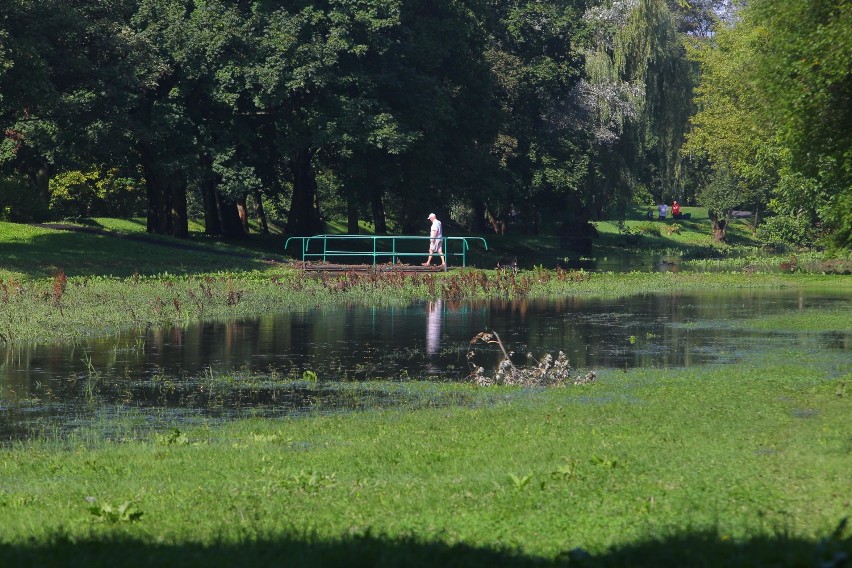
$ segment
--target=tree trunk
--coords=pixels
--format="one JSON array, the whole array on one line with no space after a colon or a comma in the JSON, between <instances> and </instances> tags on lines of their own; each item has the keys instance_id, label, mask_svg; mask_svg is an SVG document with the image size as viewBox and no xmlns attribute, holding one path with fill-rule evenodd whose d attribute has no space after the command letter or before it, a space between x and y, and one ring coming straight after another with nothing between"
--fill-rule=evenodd
<instances>
[{"instance_id":1,"label":"tree trunk","mask_svg":"<svg viewBox=\"0 0 852 568\"><path fill-rule=\"evenodd\" d=\"M237 203L230 201L223 197L220 192L216 191L217 204L221 223L223 236L234 238L243 238L247 236L240 214Z\"/></svg>"},{"instance_id":2,"label":"tree trunk","mask_svg":"<svg viewBox=\"0 0 852 568\"><path fill-rule=\"evenodd\" d=\"M385 212L381 195L376 193L371 200L371 207L375 228L375 234L379 235L383 235L387 234L387 228Z\"/></svg>"},{"instance_id":3,"label":"tree trunk","mask_svg":"<svg viewBox=\"0 0 852 568\"><path fill-rule=\"evenodd\" d=\"M246 203L246 196L241 196L243 197L238 198L235 203L238 215L243 231L247 236L250 232L248 221L248 215Z\"/></svg>"},{"instance_id":4,"label":"tree trunk","mask_svg":"<svg viewBox=\"0 0 852 568\"><path fill-rule=\"evenodd\" d=\"M720 218L717 214L710 213L709 216L712 222L712 228L714 240L718 242L726 242L726 231L728 223L727 218Z\"/></svg>"},{"instance_id":5,"label":"tree trunk","mask_svg":"<svg viewBox=\"0 0 852 568\"><path fill-rule=\"evenodd\" d=\"M481 201L475 200L473 204L473 216L471 220L470 229L472 232L479 233L483 233L487 231L486 214L486 209L485 204Z\"/></svg>"},{"instance_id":6,"label":"tree trunk","mask_svg":"<svg viewBox=\"0 0 852 568\"><path fill-rule=\"evenodd\" d=\"M143 164L143 174L145 178L145 182L147 202L147 216L146 229L148 233L161 234L166 234L162 219L163 202L165 201L165 183L162 177L152 163L145 161Z\"/></svg>"},{"instance_id":7,"label":"tree trunk","mask_svg":"<svg viewBox=\"0 0 852 568\"><path fill-rule=\"evenodd\" d=\"M208 156L204 156L199 160L203 173L203 177L200 185L203 201L205 228L205 234L212 236L217 235L222 235L223 230L219 211L217 195L217 176L212 170L212 161Z\"/></svg>"},{"instance_id":8,"label":"tree trunk","mask_svg":"<svg viewBox=\"0 0 852 568\"><path fill-rule=\"evenodd\" d=\"M486 214L489 221L495 234L500 235L504 235L506 232L507 224L505 220L499 217L494 215L487 207L486 209Z\"/></svg>"},{"instance_id":9,"label":"tree trunk","mask_svg":"<svg viewBox=\"0 0 852 568\"><path fill-rule=\"evenodd\" d=\"M312 165L312 157L315 151L311 149L305 149L298 152L290 161L293 177L293 192L286 230L288 234L296 236L309 236L320 233L322 228L317 199L317 191L315 175Z\"/></svg>"},{"instance_id":10,"label":"tree trunk","mask_svg":"<svg viewBox=\"0 0 852 568\"><path fill-rule=\"evenodd\" d=\"M189 238L188 225L187 198L187 180L183 172L174 172L170 179L170 204L169 219L171 235L180 238Z\"/></svg>"},{"instance_id":11,"label":"tree trunk","mask_svg":"<svg viewBox=\"0 0 852 568\"><path fill-rule=\"evenodd\" d=\"M183 172L178 170L169 172L164 171L156 161L152 153L147 151L141 151L141 162L145 179L148 206L147 211L147 232L183 238L188 238L188 220L186 194L187 180Z\"/></svg>"},{"instance_id":12,"label":"tree trunk","mask_svg":"<svg viewBox=\"0 0 852 568\"><path fill-rule=\"evenodd\" d=\"M30 182L31 186L39 200L42 200L46 208L50 203L50 196L49 183L52 176L52 167L43 161L34 171L30 173Z\"/></svg>"},{"instance_id":13,"label":"tree trunk","mask_svg":"<svg viewBox=\"0 0 852 568\"><path fill-rule=\"evenodd\" d=\"M359 213L356 198L350 194L347 198L347 232L350 234L359 234Z\"/></svg>"},{"instance_id":14,"label":"tree trunk","mask_svg":"<svg viewBox=\"0 0 852 568\"><path fill-rule=\"evenodd\" d=\"M263 204L261 192L257 189L253 194L255 205L254 209L257 220L261 228L261 231L264 235L269 233L268 223Z\"/></svg>"}]
</instances>

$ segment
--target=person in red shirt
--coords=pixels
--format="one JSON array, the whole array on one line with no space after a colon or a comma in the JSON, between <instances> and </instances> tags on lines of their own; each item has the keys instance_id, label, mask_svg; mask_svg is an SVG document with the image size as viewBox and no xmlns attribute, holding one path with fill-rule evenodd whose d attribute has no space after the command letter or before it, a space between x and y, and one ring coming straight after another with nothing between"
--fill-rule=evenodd
<instances>
[{"instance_id":1,"label":"person in red shirt","mask_svg":"<svg viewBox=\"0 0 852 568\"><path fill-rule=\"evenodd\" d=\"M677 201L673 201L673 204L671 209L673 218L679 218L681 213L681 207L679 203Z\"/></svg>"}]
</instances>

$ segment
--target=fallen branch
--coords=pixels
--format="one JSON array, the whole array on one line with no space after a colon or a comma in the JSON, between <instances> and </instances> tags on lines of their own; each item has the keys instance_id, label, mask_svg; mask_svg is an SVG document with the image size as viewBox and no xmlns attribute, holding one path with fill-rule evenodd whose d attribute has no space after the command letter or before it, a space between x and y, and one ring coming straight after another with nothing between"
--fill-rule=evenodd
<instances>
[{"instance_id":1,"label":"fallen branch","mask_svg":"<svg viewBox=\"0 0 852 568\"><path fill-rule=\"evenodd\" d=\"M512 363L510 356L496 332L492 331L479 333L471 339L467 359L471 371L469 378L479 386L505 385L540 386L564 386L568 384L578 385L590 383L596 379L596 373L591 371L582 376L571 377L571 368L566 355L561 350L555 360L550 354L546 354L541 360L536 360L530 352L526 357L536 363L532 366L519 367ZM475 352L473 346L478 343L497 344L503 354L503 358L499 363L492 376L486 375L484 368L474 363Z\"/></svg>"}]
</instances>

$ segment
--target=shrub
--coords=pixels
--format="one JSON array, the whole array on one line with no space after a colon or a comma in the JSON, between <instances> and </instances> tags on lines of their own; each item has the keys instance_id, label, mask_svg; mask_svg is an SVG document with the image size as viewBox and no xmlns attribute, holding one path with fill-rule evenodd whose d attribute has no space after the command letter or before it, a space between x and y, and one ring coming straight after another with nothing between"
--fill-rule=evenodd
<instances>
[{"instance_id":1,"label":"shrub","mask_svg":"<svg viewBox=\"0 0 852 568\"><path fill-rule=\"evenodd\" d=\"M58 174L50 181L51 202L50 207L53 216L64 217L72 217L101 215L112 216L131 216L144 211L145 201L145 193L141 182L137 179L121 176L117 170L102 171L94 169L88 171L71 171Z\"/></svg>"},{"instance_id":2,"label":"shrub","mask_svg":"<svg viewBox=\"0 0 852 568\"><path fill-rule=\"evenodd\" d=\"M815 232L810 222L801 215L778 215L766 218L757 228L757 237L763 243L769 245L791 247L801 247L812 245L815 239Z\"/></svg>"},{"instance_id":3,"label":"shrub","mask_svg":"<svg viewBox=\"0 0 852 568\"><path fill-rule=\"evenodd\" d=\"M636 226L636 230L643 235L657 236L661 236L661 229L659 224L654 222L644 222L640 223Z\"/></svg>"}]
</instances>

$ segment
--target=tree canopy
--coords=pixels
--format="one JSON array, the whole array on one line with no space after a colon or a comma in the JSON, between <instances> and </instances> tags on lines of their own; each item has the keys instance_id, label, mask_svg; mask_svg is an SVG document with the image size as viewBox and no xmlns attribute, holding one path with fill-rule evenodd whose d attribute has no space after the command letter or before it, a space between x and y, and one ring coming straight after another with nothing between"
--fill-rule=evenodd
<instances>
[{"instance_id":1,"label":"tree canopy","mask_svg":"<svg viewBox=\"0 0 852 568\"><path fill-rule=\"evenodd\" d=\"M425 210L477 230L561 228L567 230L602 215L625 215L630 205L677 198L687 203L713 182L713 175L694 175L694 165L725 172L712 187L739 187L743 206L758 202L779 214L810 215L835 242L848 245L850 230L849 5L839 0L754 1L734 10L723 0L301 0L285 3L262 0L112 0L108 2L3 0L0 15L0 177L17 180L28 201L43 204L24 213L4 194L6 216L23 218L68 214L72 195L99 195L99 209L114 201L123 213L135 202L105 187L143 188L149 231L185 237L190 213L203 216L207 233L239 236L246 233L247 202L271 205L290 234L316 234L327 219L345 217L352 232L361 220L373 221L377 231L418 229Z\"/></svg>"},{"instance_id":2,"label":"tree canopy","mask_svg":"<svg viewBox=\"0 0 852 568\"><path fill-rule=\"evenodd\" d=\"M692 54L701 67L701 82L697 90L698 111L692 119L693 128L686 146L688 152L705 155L715 168L729 170L743 192L752 196L751 201L762 201L778 214L803 217L818 226L826 240L846 248L852 244L852 96L852 4L841 0L792 0L780 3L767 0L753 0L741 8L732 22L721 25L709 41L697 45Z\"/></svg>"}]
</instances>

